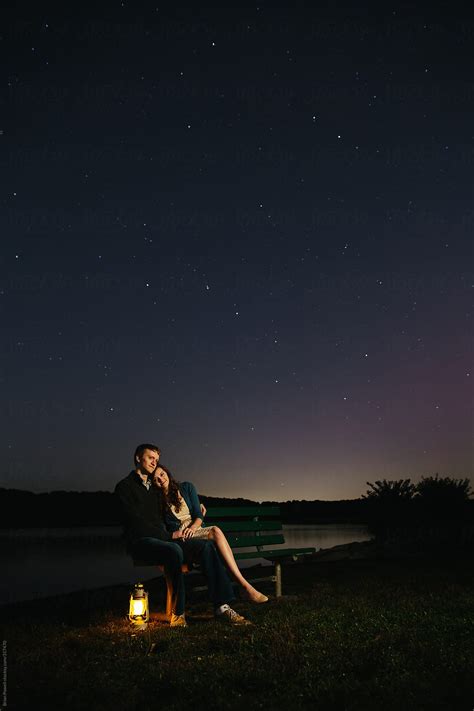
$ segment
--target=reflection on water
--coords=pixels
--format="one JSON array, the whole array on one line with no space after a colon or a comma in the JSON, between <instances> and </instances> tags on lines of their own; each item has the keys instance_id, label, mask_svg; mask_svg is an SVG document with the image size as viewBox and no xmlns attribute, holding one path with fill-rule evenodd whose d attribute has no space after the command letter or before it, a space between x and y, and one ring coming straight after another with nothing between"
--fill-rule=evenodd
<instances>
[{"instance_id":1,"label":"reflection on water","mask_svg":"<svg viewBox=\"0 0 474 711\"><path fill-rule=\"evenodd\" d=\"M157 573L152 567L140 568L134 567L125 550L120 527L88 527L69 529L21 529L0 531L0 549L2 561L2 574L0 582L0 604L104 586L142 581L155 577ZM366 526L360 525L328 524L324 525L289 525L284 527L286 546L327 548L355 541L365 541L370 539ZM264 561L253 560L246 565L253 565Z\"/></svg>"},{"instance_id":2,"label":"reflection on water","mask_svg":"<svg viewBox=\"0 0 474 711\"><path fill-rule=\"evenodd\" d=\"M294 547L301 547L312 546L318 549L324 549L331 548L335 546L355 542L361 542L370 540L371 538L366 525L344 524L326 524L324 525L290 525L284 526L286 545Z\"/></svg>"}]
</instances>

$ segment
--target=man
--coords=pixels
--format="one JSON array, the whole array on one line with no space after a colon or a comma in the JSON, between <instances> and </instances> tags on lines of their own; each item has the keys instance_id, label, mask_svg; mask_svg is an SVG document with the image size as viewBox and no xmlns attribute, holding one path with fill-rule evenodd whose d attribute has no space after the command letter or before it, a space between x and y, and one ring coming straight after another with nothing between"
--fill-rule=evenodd
<instances>
[{"instance_id":1,"label":"man","mask_svg":"<svg viewBox=\"0 0 474 711\"><path fill-rule=\"evenodd\" d=\"M158 491L152 484L153 475L160 459L160 450L156 445L144 443L138 446L135 451L134 458L135 469L117 484L115 492L120 501L122 511L128 550L134 558L145 560L151 564L162 565L171 600L171 626L186 626L185 613L185 592L182 568L182 563L196 563L200 565L208 583L209 596L214 605L214 611L217 618L233 625L243 625L251 623L233 610L228 603L235 599L232 587L224 566L212 541L189 538L184 541L182 531L167 532L162 517Z\"/></svg>"}]
</instances>

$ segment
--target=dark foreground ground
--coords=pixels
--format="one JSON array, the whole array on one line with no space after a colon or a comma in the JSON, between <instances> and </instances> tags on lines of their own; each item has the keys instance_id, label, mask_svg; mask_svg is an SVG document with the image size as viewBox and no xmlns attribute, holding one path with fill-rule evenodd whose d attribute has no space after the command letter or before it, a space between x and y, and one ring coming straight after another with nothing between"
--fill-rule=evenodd
<instances>
[{"instance_id":1,"label":"dark foreground ground","mask_svg":"<svg viewBox=\"0 0 474 711\"><path fill-rule=\"evenodd\" d=\"M235 607L253 621L253 626L233 629L214 621L203 593L189 593L188 629L170 629L163 618L164 586L160 578L147 585L152 601L153 619L146 633L134 633L126 619L129 587L115 587L0 608L6 667L7 709L128 709L205 710L381 709L461 709L471 711L474 707L474 572L472 560L447 558L443 560L348 560L336 562L309 561L283 568L284 597L259 606L236 602ZM274 590L271 583L259 587L269 594Z\"/></svg>"}]
</instances>

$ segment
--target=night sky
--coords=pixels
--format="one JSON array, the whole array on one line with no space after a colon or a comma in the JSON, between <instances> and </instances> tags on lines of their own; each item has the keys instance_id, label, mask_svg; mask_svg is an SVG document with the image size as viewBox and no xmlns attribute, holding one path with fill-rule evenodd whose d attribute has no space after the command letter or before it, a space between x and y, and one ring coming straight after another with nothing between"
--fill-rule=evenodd
<instances>
[{"instance_id":1,"label":"night sky","mask_svg":"<svg viewBox=\"0 0 474 711\"><path fill-rule=\"evenodd\" d=\"M109 490L131 470L134 446L146 440L162 447L162 459L180 480L193 480L201 494L277 500L355 498L366 492L366 481L435 475L471 476L473 459L472 358L474 99L472 76L473 17L407 4L322 7L311 10L281 9L264 4L233 8L177 8L147 3L96 3L50 10L42 3L5 11L1 42L9 60L2 70L5 101L0 134L3 179L1 191L2 421L0 486L32 490Z\"/></svg>"}]
</instances>

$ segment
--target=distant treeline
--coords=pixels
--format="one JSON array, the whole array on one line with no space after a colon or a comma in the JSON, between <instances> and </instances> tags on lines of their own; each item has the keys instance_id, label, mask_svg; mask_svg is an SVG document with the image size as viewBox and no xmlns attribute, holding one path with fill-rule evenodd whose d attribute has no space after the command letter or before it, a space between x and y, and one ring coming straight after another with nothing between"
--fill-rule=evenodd
<instances>
[{"instance_id":1,"label":"distant treeline","mask_svg":"<svg viewBox=\"0 0 474 711\"><path fill-rule=\"evenodd\" d=\"M90 526L117 525L121 523L120 512L115 495L109 492L81 492L59 491L47 493L35 493L21 490L0 488L0 528L7 528ZM282 520L286 523L350 523L367 523L367 502L362 499L335 501L291 501L283 502L266 501L261 504L280 506ZM202 495L200 499L207 507L216 506L235 506L258 505L258 502L242 498L221 498Z\"/></svg>"}]
</instances>

